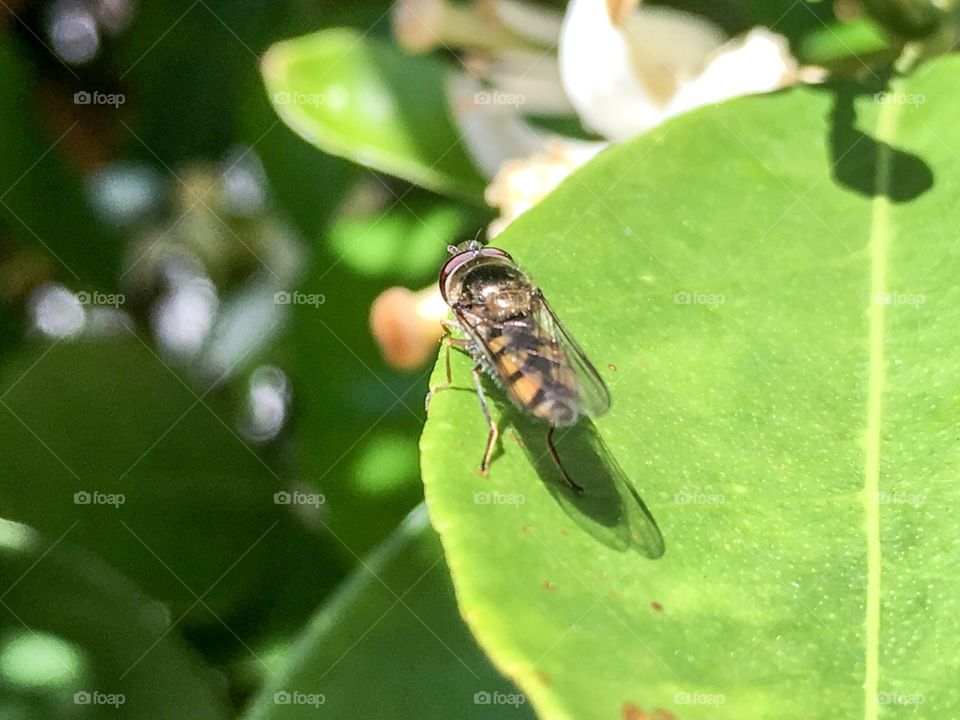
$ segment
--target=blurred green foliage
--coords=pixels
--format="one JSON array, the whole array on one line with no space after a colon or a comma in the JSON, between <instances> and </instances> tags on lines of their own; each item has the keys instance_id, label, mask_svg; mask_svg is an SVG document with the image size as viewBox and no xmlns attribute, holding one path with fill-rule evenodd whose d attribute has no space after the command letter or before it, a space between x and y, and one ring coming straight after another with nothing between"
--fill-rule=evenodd
<instances>
[{"instance_id":1,"label":"blurred green foliage","mask_svg":"<svg viewBox=\"0 0 960 720\"><path fill-rule=\"evenodd\" d=\"M326 26L348 25L386 36L389 4L185 2L135 5L129 27L102 40L98 58L83 66L54 56L47 25L57 6L18 8L17 16L0 16L0 375L1 515L31 525L71 563L82 547L134 582L168 618L134 633L119 610L104 603L102 624L92 614L61 622L58 609L29 599L72 593L76 603L99 603L96 591L120 598L118 588L72 588L67 573L57 582L48 557L27 573L30 563L5 567L3 592L23 572L23 579L0 608L0 655L18 652L25 629L48 635L54 648L75 648L87 669L69 676L78 690L123 692L129 701L116 710L124 717L158 717L150 703L180 717L232 714L270 671L268 662L368 551L419 502L416 440L422 421L423 376L388 370L366 328L370 302L390 282L427 283L444 248L424 240L412 256L404 249L410 213L434 214L441 232L454 236L465 229L466 211L417 189L395 210L388 203L332 221L350 192L378 179L303 143L278 120L263 89L258 59L270 42ZM195 297L177 294L169 263L216 299L212 325L197 347L179 353L159 317L161 310ZM290 401L276 434L260 439L244 431L252 380L262 367L277 367L290 382ZM31 318L65 310L36 300L58 286L72 292L120 294L125 319L82 307L81 326L37 331ZM113 707L79 706L59 694L52 703L21 689L0 684L2 717L97 717ZM260 170L267 198L251 210L228 203L232 165L244 157ZM127 197L106 197L118 207L104 207L96 176L121 172L120 190L131 188L131 167L151 180L146 207L126 218ZM326 304L275 308L275 292L307 291L313 285L327 297ZM74 92L123 93L119 107L74 104ZM273 501L278 491L323 498L320 505L286 506ZM141 670L163 686L162 692L137 683L137 671L114 683L142 652ZM204 658L227 674L197 673L192 665ZM197 653L177 659L185 637ZM88 506L75 504L84 492L92 498Z\"/></svg>"}]
</instances>

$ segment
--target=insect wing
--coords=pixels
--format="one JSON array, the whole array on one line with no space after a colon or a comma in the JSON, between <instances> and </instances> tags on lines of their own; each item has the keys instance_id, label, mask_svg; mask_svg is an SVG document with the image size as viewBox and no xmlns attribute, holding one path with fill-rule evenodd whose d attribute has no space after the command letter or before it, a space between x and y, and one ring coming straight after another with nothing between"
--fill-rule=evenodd
<instances>
[{"instance_id":1,"label":"insect wing","mask_svg":"<svg viewBox=\"0 0 960 720\"><path fill-rule=\"evenodd\" d=\"M494 321L477 313L460 308L454 308L454 314L460 328L471 342L482 354L488 366L499 376L504 375L500 370L500 365L497 361L497 353L491 344L497 344L497 351L504 341L502 324ZM500 379L506 380L505 376Z\"/></svg>"},{"instance_id":2,"label":"insect wing","mask_svg":"<svg viewBox=\"0 0 960 720\"><path fill-rule=\"evenodd\" d=\"M593 417L601 415L609 409L611 401L608 389L594 367L556 315L545 298L538 290L534 301L533 314L533 322L544 345L559 345L567 359L576 379L581 412ZM564 367L558 365L554 370L558 375L568 370Z\"/></svg>"},{"instance_id":3,"label":"insect wing","mask_svg":"<svg viewBox=\"0 0 960 720\"><path fill-rule=\"evenodd\" d=\"M559 356L543 356L544 347L533 317L514 318L506 322L500 322L462 308L453 309L460 325L484 359L486 367L521 409L532 413L531 400L542 395L562 392L568 388L571 396L575 395L575 388L557 383L555 379L559 372L566 368L572 382L576 382L560 349ZM542 388L543 393L537 393Z\"/></svg>"}]
</instances>

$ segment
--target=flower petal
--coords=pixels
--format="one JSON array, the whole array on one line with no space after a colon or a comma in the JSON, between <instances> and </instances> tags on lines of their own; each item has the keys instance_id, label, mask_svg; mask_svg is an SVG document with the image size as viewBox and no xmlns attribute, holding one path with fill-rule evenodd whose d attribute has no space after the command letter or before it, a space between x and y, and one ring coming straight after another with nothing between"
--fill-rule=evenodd
<instances>
[{"instance_id":1,"label":"flower petal","mask_svg":"<svg viewBox=\"0 0 960 720\"><path fill-rule=\"evenodd\" d=\"M717 28L697 17L667 8L637 7L627 18L622 15L622 6L605 0L572 0L565 17L559 52L561 75L565 90L584 124L614 141L627 139L661 122L665 116L665 108L681 86L700 74L711 53L723 45L723 36Z\"/></svg>"},{"instance_id":2,"label":"flower petal","mask_svg":"<svg viewBox=\"0 0 960 720\"><path fill-rule=\"evenodd\" d=\"M768 92L793 83L800 77L800 67L790 53L786 38L759 26L746 35L730 42L714 55L701 75L692 82L681 87L667 108L667 114L672 116L700 106L747 94Z\"/></svg>"},{"instance_id":3,"label":"flower petal","mask_svg":"<svg viewBox=\"0 0 960 720\"><path fill-rule=\"evenodd\" d=\"M606 147L609 143L568 140L555 137L548 141L543 150L523 159L510 161L504 164L487 190L485 197L489 204L500 209L500 217L488 227L488 237L493 238L522 213L535 205L570 174Z\"/></svg>"}]
</instances>

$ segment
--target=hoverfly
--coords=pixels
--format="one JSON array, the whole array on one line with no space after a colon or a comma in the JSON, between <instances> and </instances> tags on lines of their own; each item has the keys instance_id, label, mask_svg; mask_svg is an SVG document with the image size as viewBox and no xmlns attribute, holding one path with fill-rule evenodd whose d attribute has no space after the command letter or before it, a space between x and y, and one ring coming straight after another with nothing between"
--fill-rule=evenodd
<instances>
[{"instance_id":1,"label":"hoverfly","mask_svg":"<svg viewBox=\"0 0 960 720\"><path fill-rule=\"evenodd\" d=\"M519 410L549 423L547 446L560 472L573 490L582 494L583 488L572 480L563 468L553 440L554 429L574 425L581 415L600 416L611 406L609 392L596 370L558 319L540 290L505 251L471 241L465 245L448 247L452 255L442 267L439 277L440 294L452 310L456 320L446 322L446 382L431 391L428 396L451 385L450 346L466 351L474 358L473 378L482 411L489 428L486 447L479 470L486 475L499 432L490 415L479 377L484 370L501 386Z\"/></svg>"}]
</instances>

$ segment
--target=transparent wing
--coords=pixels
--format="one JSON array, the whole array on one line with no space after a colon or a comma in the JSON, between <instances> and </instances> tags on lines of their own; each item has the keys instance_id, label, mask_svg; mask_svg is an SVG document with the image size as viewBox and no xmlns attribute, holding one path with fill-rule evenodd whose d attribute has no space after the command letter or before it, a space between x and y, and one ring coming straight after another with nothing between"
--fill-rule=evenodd
<instances>
[{"instance_id":1,"label":"transparent wing","mask_svg":"<svg viewBox=\"0 0 960 720\"><path fill-rule=\"evenodd\" d=\"M611 402L609 392L604 382L592 364L560 321L540 291L536 290L533 311L534 325L540 335L541 341L546 345L558 345L568 360L569 366L576 378L578 394L582 413L594 417L601 415L609 409ZM563 365L557 365L553 371L558 374L564 371Z\"/></svg>"},{"instance_id":2,"label":"transparent wing","mask_svg":"<svg viewBox=\"0 0 960 720\"><path fill-rule=\"evenodd\" d=\"M493 362L493 357L489 345L490 339L501 331L500 326L496 323L475 313L460 309L454 308L453 312L459 329L471 344L487 361L490 366Z\"/></svg>"}]
</instances>

